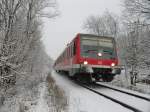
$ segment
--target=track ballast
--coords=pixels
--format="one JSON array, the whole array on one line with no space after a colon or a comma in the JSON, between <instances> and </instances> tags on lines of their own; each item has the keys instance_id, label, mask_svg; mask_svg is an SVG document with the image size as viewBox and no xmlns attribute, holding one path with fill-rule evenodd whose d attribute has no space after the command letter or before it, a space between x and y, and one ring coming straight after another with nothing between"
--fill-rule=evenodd
<instances>
[{"instance_id":1,"label":"track ballast","mask_svg":"<svg viewBox=\"0 0 150 112\"><path fill-rule=\"evenodd\" d=\"M149 101L150 103L150 98L149 98L139 95L129 92L121 90L117 88L115 88L105 85L101 83L97 83L94 85L107 88L113 90L123 93L133 96L139 98L143 100Z\"/></svg>"},{"instance_id":2,"label":"track ballast","mask_svg":"<svg viewBox=\"0 0 150 112\"><path fill-rule=\"evenodd\" d=\"M87 85L80 82L77 82L79 85L95 93L108 99L118 104L119 104L124 107L135 112L141 112L143 111L139 109L124 102L111 97L111 96L105 94L99 91L98 91L91 87ZM139 98L143 99L143 97L140 96L140 98L138 95L134 95L133 93L133 95L129 93L130 94L123 92L122 93L137 97L138 98ZM148 102L149 100L150 99L146 99ZM145 99L145 97L144 97L144 101ZM109 89L111 89L110 87ZM116 91L118 91L117 89Z\"/></svg>"}]
</instances>

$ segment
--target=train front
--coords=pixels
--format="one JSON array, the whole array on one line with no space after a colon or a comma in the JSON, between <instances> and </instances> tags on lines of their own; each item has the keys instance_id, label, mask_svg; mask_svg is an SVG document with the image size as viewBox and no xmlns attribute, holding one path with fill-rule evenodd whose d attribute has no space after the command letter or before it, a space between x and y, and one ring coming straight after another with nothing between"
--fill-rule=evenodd
<instances>
[{"instance_id":1,"label":"train front","mask_svg":"<svg viewBox=\"0 0 150 112\"><path fill-rule=\"evenodd\" d=\"M85 72L91 74L91 76L92 80L96 80L97 81L102 80L108 82L112 81L115 75L121 73L121 70L119 66L118 65L118 59L116 49L116 44L114 38L110 37L106 37L90 35L80 35L80 49L79 47L80 53L80 65L81 71L85 73Z\"/></svg>"}]
</instances>

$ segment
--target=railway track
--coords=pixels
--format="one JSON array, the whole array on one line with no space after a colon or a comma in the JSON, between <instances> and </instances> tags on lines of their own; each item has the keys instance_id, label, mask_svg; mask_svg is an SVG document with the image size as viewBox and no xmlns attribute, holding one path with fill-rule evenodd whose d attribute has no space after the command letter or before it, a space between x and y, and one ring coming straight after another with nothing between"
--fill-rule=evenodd
<instances>
[{"instance_id":1,"label":"railway track","mask_svg":"<svg viewBox=\"0 0 150 112\"><path fill-rule=\"evenodd\" d=\"M108 99L118 104L119 104L124 107L132 111L137 112L143 112L143 110L136 107L121 100L119 100L115 98L113 98L113 97L102 92L97 90L97 89L91 87L82 83L78 82L79 85L89 90L90 91L91 91L95 93ZM141 96L140 96L126 92L111 88L108 88L103 85L104 86L100 86L114 91L120 92L120 93L128 95L132 97L135 97L142 100L147 100L145 101L149 102L149 99L148 99L144 97L144 98ZM97 84L95 84L99 86L101 85Z\"/></svg>"},{"instance_id":2,"label":"railway track","mask_svg":"<svg viewBox=\"0 0 150 112\"><path fill-rule=\"evenodd\" d=\"M139 98L143 100L145 100L149 102L150 102L150 98L139 95L129 92L122 90L118 89L120 88L115 88L105 84L99 83L97 83L94 85L107 88L113 90L123 93L133 96Z\"/></svg>"}]
</instances>

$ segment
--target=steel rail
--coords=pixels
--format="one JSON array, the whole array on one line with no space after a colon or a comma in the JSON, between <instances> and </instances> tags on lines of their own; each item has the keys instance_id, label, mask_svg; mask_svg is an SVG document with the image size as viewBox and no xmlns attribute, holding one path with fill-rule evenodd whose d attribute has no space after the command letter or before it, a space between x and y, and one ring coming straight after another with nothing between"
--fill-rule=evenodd
<instances>
[{"instance_id":1,"label":"steel rail","mask_svg":"<svg viewBox=\"0 0 150 112\"><path fill-rule=\"evenodd\" d=\"M132 106L120 101L113 98L109 96L95 90L91 88L80 82L78 82L78 86L79 85L89 90L90 91L91 91L95 93L108 99L114 102L119 104L124 107L135 112L142 112L142 111Z\"/></svg>"},{"instance_id":2,"label":"steel rail","mask_svg":"<svg viewBox=\"0 0 150 112\"><path fill-rule=\"evenodd\" d=\"M135 94L125 91L121 90L116 88L110 87L109 86L98 83L97 83L94 85L100 86L113 90L118 91L122 93L123 93L136 97L150 102L150 98L145 97Z\"/></svg>"}]
</instances>

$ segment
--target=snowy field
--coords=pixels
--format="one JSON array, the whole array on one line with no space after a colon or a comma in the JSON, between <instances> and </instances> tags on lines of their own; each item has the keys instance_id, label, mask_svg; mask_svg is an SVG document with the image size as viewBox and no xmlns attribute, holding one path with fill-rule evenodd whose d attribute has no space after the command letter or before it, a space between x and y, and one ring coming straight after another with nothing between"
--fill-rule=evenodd
<instances>
[{"instance_id":1,"label":"snowy field","mask_svg":"<svg viewBox=\"0 0 150 112\"><path fill-rule=\"evenodd\" d=\"M136 108L145 112L150 112L150 102L137 98L133 96L122 93L117 91L108 89L109 88L105 88L101 87L103 88L95 88L95 90L106 95L111 96L111 97L120 101L126 102L125 103L130 105ZM135 94L137 93L132 93Z\"/></svg>"},{"instance_id":2,"label":"snowy field","mask_svg":"<svg viewBox=\"0 0 150 112\"><path fill-rule=\"evenodd\" d=\"M47 88L46 83L41 83L39 86L39 93L37 103L37 105L30 107L32 108L28 111L26 112L49 112L49 108L46 101L45 96L47 92Z\"/></svg>"},{"instance_id":3,"label":"snowy field","mask_svg":"<svg viewBox=\"0 0 150 112\"><path fill-rule=\"evenodd\" d=\"M44 96L46 92L46 84L43 82L41 83L33 88L32 87L32 91L31 89L20 88L20 93L19 93L14 96L10 97L10 96L6 98L6 100L4 105L1 109L0 107L0 112L49 112L48 109L48 108L45 102L44 97Z\"/></svg>"},{"instance_id":4,"label":"snowy field","mask_svg":"<svg viewBox=\"0 0 150 112\"><path fill-rule=\"evenodd\" d=\"M68 79L67 77L63 76L60 75L62 74L57 74L57 73L53 71L52 74L53 78L55 79L57 84L62 88L64 89L68 97L69 103L68 111L71 112L131 112L131 111L123 107L122 106L115 103L103 97L91 92L90 91L83 88L79 86L73 82Z\"/></svg>"},{"instance_id":5,"label":"snowy field","mask_svg":"<svg viewBox=\"0 0 150 112\"><path fill-rule=\"evenodd\" d=\"M0 112L59 112L61 111L57 111L61 108L56 107L60 105L58 102L56 106L56 97L52 97L53 95L51 96L48 90L48 83L44 81L45 82L41 82L36 86L35 86L31 89L19 88L20 93L15 94L17 95L7 97L5 100L4 105L0 107ZM60 109L63 110L65 109Z\"/></svg>"},{"instance_id":6,"label":"snowy field","mask_svg":"<svg viewBox=\"0 0 150 112\"><path fill-rule=\"evenodd\" d=\"M21 93L17 93L15 96L6 98L6 100L4 106L0 108L0 112L133 112L118 104L116 103L115 103L110 100L96 94L78 85L67 77L61 74L59 74L54 71L53 70L51 74L55 81L56 85L62 89L65 93L65 95L67 99L67 104L63 107L65 108L56 108L63 105L60 102L63 100L55 101L57 100L57 96L54 97L50 95L49 87L48 83L44 81L44 82L39 83L38 85L31 89L27 89L18 87ZM149 107L148 109L148 104L144 103L140 104L140 101L135 100L136 102L133 102L134 98L132 100L131 97L121 95L117 93L108 91L106 89L100 88L98 90L112 96L117 99L122 99L126 101L132 101L128 104L135 105L136 105L137 102L140 107L141 108L143 108L143 112L150 112ZM54 103L51 99L55 99Z\"/></svg>"},{"instance_id":7,"label":"snowy field","mask_svg":"<svg viewBox=\"0 0 150 112\"><path fill-rule=\"evenodd\" d=\"M142 83L138 82L140 83L136 83L136 86L130 84L130 76L127 72L126 75L124 69L120 75L116 75L113 81L108 83L109 85L113 85L116 86L130 90L135 91L146 94L150 96L150 84L146 84ZM106 83L107 85L107 82Z\"/></svg>"}]
</instances>

